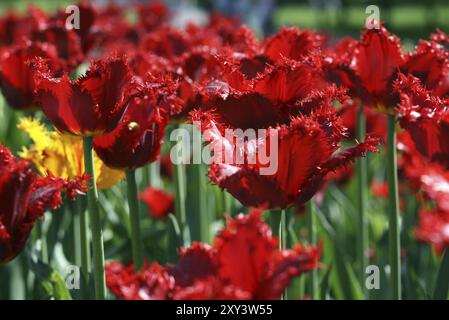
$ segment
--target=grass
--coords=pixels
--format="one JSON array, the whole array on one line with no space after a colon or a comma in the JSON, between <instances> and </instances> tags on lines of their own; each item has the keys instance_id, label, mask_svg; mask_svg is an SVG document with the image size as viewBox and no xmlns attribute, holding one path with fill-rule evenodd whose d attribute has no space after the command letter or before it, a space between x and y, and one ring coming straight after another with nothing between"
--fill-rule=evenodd
<instances>
[{"instance_id":1,"label":"grass","mask_svg":"<svg viewBox=\"0 0 449 320\"><path fill-rule=\"evenodd\" d=\"M368 16L365 12L365 6L353 6L345 8L342 12L332 11L319 11L309 6L301 5L280 6L275 15L275 23L277 26L288 25L296 25L302 27L317 29L330 30L334 33L341 34L358 34L360 30L364 27L366 17ZM449 5L442 5L435 7L428 7L416 5L400 5L402 6L392 7L391 11L380 10L380 19L388 24L389 29L401 36L412 38L425 37L437 27L443 30L449 30L449 20L446 19L449 15Z\"/></svg>"}]
</instances>

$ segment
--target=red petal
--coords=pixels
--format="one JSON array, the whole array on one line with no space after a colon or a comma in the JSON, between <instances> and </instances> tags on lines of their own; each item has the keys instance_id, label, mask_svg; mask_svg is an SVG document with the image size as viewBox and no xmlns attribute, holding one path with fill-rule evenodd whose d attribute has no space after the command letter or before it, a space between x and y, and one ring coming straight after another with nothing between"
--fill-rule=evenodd
<instances>
[{"instance_id":1,"label":"red petal","mask_svg":"<svg viewBox=\"0 0 449 320\"><path fill-rule=\"evenodd\" d=\"M166 219L169 213L175 214L174 207L174 201L175 199L173 195L161 189L153 188L148 186L139 196L140 200L144 202L148 207L148 212L150 216L156 219Z\"/></svg>"},{"instance_id":2,"label":"red petal","mask_svg":"<svg viewBox=\"0 0 449 320\"><path fill-rule=\"evenodd\" d=\"M174 279L167 274L162 266L156 263L153 264L149 267L144 267L144 269L137 274L134 273L134 265L125 266L117 262L113 262L105 266L106 279L106 283L109 289L119 298L127 300L163 300L170 299L172 292L174 289Z\"/></svg>"},{"instance_id":3,"label":"red petal","mask_svg":"<svg viewBox=\"0 0 449 320\"><path fill-rule=\"evenodd\" d=\"M283 57L285 57L294 60L299 60L311 52L320 48L324 41L324 37L314 32L307 30L302 31L294 27L289 28L283 28L276 34L266 40L265 47L265 55L273 61L276 62Z\"/></svg>"},{"instance_id":4,"label":"red petal","mask_svg":"<svg viewBox=\"0 0 449 320\"><path fill-rule=\"evenodd\" d=\"M445 248L449 247L449 215L447 211L437 211L439 210L431 211L426 210L422 209L419 214L419 220L418 225L416 231L416 236L418 240L432 244L435 248L439 254L442 254Z\"/></svg>"},{"instance_id":5,"label":"red petal","mask_svg":"<svg viewBox=\"0 0 449 320\"><path fill-rule=\"evenodd\" d=\"M167 272L175 278L177 288L178 287L187 287L200 280L202 280L215 275L217 271L217 267L214 258L214 253L212 249L209 245L195 242L188 248L183 248L179 255L179 259L176 265L171 265L167 266Z\"/></svg>"},{"instance_id":6,"label":"red petal","mask_svg":"<svg viewBox=\"0 0 449 320\"><path fill-rule=\"evenodd\" d=\"M184 288L180 288L175 292L174 297L175 300L246 300L251 299L251 295L247 292L243 291L236 287L225 283L219 279L215 277L210 277L203 280L196 281L193 285Z\"/></svg>"},{"instance_id":7,"label":"red petal","mask_svg":"<svg viewBox=\"0 0 449 320\"><path fill-rule=\"evenodd\" d=\"M363 92L360 97L365 104L375 107L379 105L383 108L392 108L396 105L397 99L394 95L392 89L392 85L395 75L404 62L404 58L399 40L396 36L389 34L385 27L378 29L371 29L364 32L356 49L353 63L353 67L360 81Z\"/></svg>"},{"instance_id":8,"label":"red petal","mask_svg":"<svg viewBox=\"0 0 449 320\"><path fill-rule=\"evenodd\" d=\"M256 292L268 269L269 262L274 256L277 245L277 240L271 237L271 230L260 218L260 212L254 212L248 216L240 215L234 220L229 220L227 228L218 235L215 241L215 246L217 253L217 263L220 265L219 274L224 280L228 280L231 284L239 288L252 294Z\"/></svg>"},{"instance_id":9,"label":"red petal","mask_svg":"<svg viewBox=\"0 0 449 320\"><path fill-rule=\"evenodd\" d=\"M449 115L446 107L447 102L435 96L431 95L429 91L423 88L420 84L419 80L411 76L406 77L401 74L396 84L396 89L401 93L401 101L398 107L398 115L401 126L407 130L412 138L418 151L428 159L432 161L438 162L447 167L449 157L449 147L446 142L449 136Z\"/></svg>"},{"instance_id":10,"label":"red petal","mask_svg":"<svg viewBox=\"0 0 449 320\"><path fill-rule=\"evenodd\" d=\"M257 299L279 299L284 291L289 285L292 279L299 276L305 272L310 271L319 267L319 261L321 254L321 246L317 247L311 246L307 247L297 244L292 250L283 250L278 252L274 260L272 272L270 274L259 289L255 297Z\"/></svg>"}]
</instances>

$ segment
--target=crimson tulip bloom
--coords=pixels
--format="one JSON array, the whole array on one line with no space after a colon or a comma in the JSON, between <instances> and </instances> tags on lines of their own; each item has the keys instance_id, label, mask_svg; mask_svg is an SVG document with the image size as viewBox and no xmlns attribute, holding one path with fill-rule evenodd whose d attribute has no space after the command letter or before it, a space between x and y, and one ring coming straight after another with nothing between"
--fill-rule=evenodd
<instances>
[{"instance_id":1,"label":"crimson tulip bloom","mask_svg":"<svg viewBox=\"0 0 449 320\"><path fill-rule=\"evenodd\" d=\"M36 95L36 99L46 116L58 130L75 135L90 136L100 135L112 131L118 124L129 103L132 81L132 75L127 63L123 58L112 57L107 59L93 62L85 75L74 80L65 75L61 78L54 78L50 71L41 60L36 62L35 67Z\"/></svg>"},{"instance_id":2,"label":"crimson tulip bloom","mask_svg":"<svg viewBox=\"0 0 449 320\"><path fill-rule=\"evenodd\" d=\"M47 59L52 64L54 69L57 70L60 68L56 50L52 45L35 43L33 44L28 42L22 45L18 45L4 49L0 55L0 85L3 95L10 106L16 109L26 110L35 107L34 98L34 91L36 88L32 70L28 62L37 57L41 57Z\"/></svg>"},{"instance_id":3,"label":"crimson tulip bloom","mask_svg":"<svg viewBox=\"0 0 449 320\"><path fill-rule=\"evenodd\" d=\"M169 88L162 84L151 84L152 87L147 91L145 96L132 98L126 111L117 128L109 133L94 138L94 148L96 153L104 163L113 168L126 169L132 169L141 167L155 160L159 154L168 120L170 107L175 103L177 98L172 93L173 87Z\"/></svg>"},{"instance_id":4,"label":"crimson tulip bloom","mask_svg":"<svg viewBox=\"0 0 449 320\"><path fill-rule=\"evenodd\" d=\"M448 101L439 97L432 95L430 91L423 87L418 79L410 75L407 77L401 73L395 85L396 89L400 94L401 100L397 108L399 121L400 125L408 131L415 144L417 150L430 161L441 163L443 166L448 167L449 155L449 147L447 143L449 136L449 113L446 106Z\"/></svg>"},{"instance_id":5,"label":"crimson tulip bloom","mask_svg":"<svg viewBox=\"0 0 449 320\"><path fill-rule=\"evenodd\" d=\"M151 187L147 187L139 196L140 200L144 202L147 206L149 215L155 219L165 219L170 213L175 214L175 199L173 195L161 189Z\"/></svg>"},{"instance_id":6,"label":"crimson tulip bloom","mask_svg":"<svg viewBox=\"0 0 449 320\"><path fill-rule=\"evenodd\" d=\"M406 58L403 53L400 41L396 36L388 32L384 25L377 29L364 30L359 42L349 38L345 38L338 43L334 50L328 50L324 62L324 68L326 72L326 78L330 81L348 88L352 97L359 98L363 105L374 108L378 110L390 113L395 112L394 108L399 101L398 93L393 89L393 84L397 76L400 69L406 67Z\"/></svg>"},{"instance_id":7,"label":"crimson tulip bloom","mask_svg":"<svg viewBox=\"0 0 449 320\"><path fill-rule=\"evenodd\" d=\"M447 93L447 79L449 75L449 54L442 44L432 41L428 41L420 40L419 44L415 48L414 52L408 54L406 58L406 62L402 69L404 74L416 76L426 88L430 90L436 95L443 95Z\"/></svg>"},{"instance_id":8,"label":"crimson tulip bloom","mask_svg":"<svg viewBox=\"0 0 449 320\"><path fill-rule=\"evenodd\" d=\"M422 209L419 213L419 219L418 224L415 231L416 238L420 241L427 243L432 244L438 254L442 254L445 248L449 247L449 211L431 210Z\"/></svg>"},{"instance_id":9,"label":"crimson tulip bloom","mask_svg":"<svg viewBox=\"0 0 449 320\"><path fill-rule=\"evenodd\" d=\"M51 177L42 178L32 171L32 164L27 161L19 159L13 157L12 153L4 146L0 145L0 264L6 263L15 258L21 251L25 245L36 220L43 217L45 210L50 209L56 209L62 202L61 192L66 191L71 198L85 190L83 185L85 178L81 177L76 181L70 182L62 179Z\"/></svg>"},{"instance_id":10,"label":"crimson tulip bloom","mask_svg":"<svg viewBox=\"0 0 449 320\"><path fill-rule=\"evenodd\" d=\"M439 211L449 211L449 170L437 162L429 162L416 148L409 133L406 131L399 136L398 144L398 148L401 152L401 156L399 160L400 169L403 180L407 180L407 186L411 188L417 195L419 191L423 195L417 199L431 201Z\"/></svg>"},{"instance_id":11,"label":"crimson tulip bloom","mask_svg":"<svg viewBox=\"0 0 449 320\"><path fill-rule=\"evenodd\" d=\"M319 50L324 45L324 37L321 35L315 32L307 30L300 30L294 27L287 28L283 28L274 35L265 40L263 52L266 57L271 61L275 63L282 59L284 57L294 60L300 60L306 56Z\"/></svg>"},{"instance_id":12,"label":"crimson tulip bloom","mask_svg":"<svg viewBox=\"0 0 449 320\"><path fill-rule=\"evenodd\" d=\"M391 34L381 25L380 29L372 29L365 31L359 43L355 49L354 64L354 70L360 82L360 91L359 96L365 105L372 106L385 110L395 111L391 109L398 103L398 98L393 89L393 83L397 75L398 69L404 64L405 60L400 42L396 36Z\"/></svg>"},{"instance_id":13,"label":"crimson tulip bloom","mask_svg":"<svg viewBox=\"0 0 449 320\"><path fill-rule=\"evenodd\" d=\"M32 5L29 5L24 16L14 11L8 11L5 15L0 18L0 44L9 46L19 43L25 39L29 39L33 31L38 29L47 23L48 18L45 12Z\"/></svg>"},{"instance_id":14,"label":"crimson tulip bloom","mask_svg":"<svg viewBox=\"0 0 449 320\"><path fill-rule=\"evenodd\" d=\"M293 249L283 250L278 249L277 239L272 237L270 228L260 219L261 211L254 211L248 215L239 215L234 219L229 219L226 227L216 238L213 247L199 243L193 243L191 247L182 249L177 264L162 266L156 263L146 267L137 274L133 272L132 266L127 267L116 262L106 265L107 286L119 298L130 300L175 299L279 299L283 292L288 286L293 278L318 267L321 251L319 247L296 245Z\"/></svg>"},{"instance_id":15,"label":"crimson tulip bloom","mask_svg":"<svg viewBox=\"0 0 449 320\"><path fill-rule=\"evenodd\" d=\"M207 85L206 90L209 96L208 109L212 110L218 119L227 125L244 130L250 128L254 129L263 128L280 123L288 123L291 117L304 113L308 113L314 108L322 103L329 102L335 99L339 100L342 94L335 87L328 84L324 79L319 68L311 65L306 61L301 62L286 59L267 69L261 74L252 79L247 79L241 71L233 66L224 65L223 75L224 81L212 81Z\"/></svg>"},{"instance_id":16,"label":"crimson tulip bloom","mask_svg":"<svg viewBox=\"0 0 449 320\"><path fill-rule=\"evenodd\" d=\"M300 206L306 202L316 193L323 182L327 174L350 163L354 158L364 156L366 151L376 152L379 139L370 136L362 143L334 154L339 148L338 144L345 138L345 131L338 119L333 108L325 106L307 116L301 116L293 118L290 123L273 127L267 127L266 136L252 138L242 145L236 143L235 137L227 137L225 127L210 114L197 112L192 113L193 121L201 124L201 130L205 139L211 146L214 154L209 172L210 179L221 188L225 189L246 206L266 206L270 208L285 208L295 204ZM272 152L270 145L274 143L270 138L274 136L279 145L274 151L277 156L277 170L273 173L261 174L261 169L273 166L271 158L269 164L263 164L259 158L261 150ZM238 160L236 155L227 160L226 155L235 153L243 155L244 162ZM254 163L250 163L247 159L257 159Z\"/></svg>"}]
</instances>

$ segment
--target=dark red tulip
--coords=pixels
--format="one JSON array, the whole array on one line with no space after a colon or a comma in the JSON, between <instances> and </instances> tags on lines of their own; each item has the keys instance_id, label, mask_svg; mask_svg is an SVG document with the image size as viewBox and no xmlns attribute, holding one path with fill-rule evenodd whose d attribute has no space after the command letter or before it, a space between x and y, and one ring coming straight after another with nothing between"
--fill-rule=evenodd
<instances>
[{"instance_id":1,"label":"dark red tulip","mask_svg":"<svg viewBox=\"0 0 449 320\"><path fill-rule=\"evenodd\" d=\"M5 48L0 55L0 85L3 95L7 101L8 105L16 109L20 109L24 110L34 108L36 105L34 99L34 91L36 88L31 68L29 62L37 57L46 58L52 65L55 70L60 70L59 62L56 50L52 45L27 42L23 44Z\"/></svg>"},{"instance_id":2,"label":"dark red tulip","mask_svg":"<svg viewBox=\"0 0 449 320\"><path fill-rule=\"evenodd\" d=\"M139 18L139 22L143 28L147 31L152 31L163 25L167 23L170 17L170 11L166 4L162 2L157 1L149 4L141 5L137 6L137 9Z\"/></svg>"},{"instance_id":3,"label":"dark red tulip","mask_svg":"<svg viewBox=\"0 0 449 320\"><path fill-rule=\"evenodd\" d=\"M156 188L152 187L147 187L144 191L140 193L139 198L147 205L148 209L149 216L155 219L165 219L170 213L174 214L175 204L175 199L173 195L161 189Z\"/></svg>"},{"instance_id":4,"label":"dark red tulip","mask_svg":"<svg viewBox=\"0 0 449 320\"><path fill-rule=\"evenodd\" d=\"M39 42L51 44L56 48L60 60L64 62L66 70L73 70L82 62L84 55L80 38L74 30L67 29L65 25L65 20L63 21L59 21L49 22L40 28L32 32L31 39L34 42Z\"/></svg>"},{"instance_id":5,"label":"dark red tulip","mask_svg":"<svg viewBox=\"0 0 449 320\"><path fill-rule=\"evenodd\" d=\"M299 62L291 60L284 60L267 69L264 72L253 79L247 79L239 69L227 64L223 72L224 81L211 81L205 89L210 97L209 107L222 122L233 127L240 128L244 130L249 128L258 129L281 123L289 123L290 117L303 113L307 113L317 106L339 98L339 94L335 88L325 82L324 78L320 76L320 70L306 62Z\"/></svg>"},{"instance_id":6,"label":"dark red tulip","mask_svg":"<svg viewBox=\"0 0 449 320\"><path fill-rule=\"evenodd\" d=\"M33 31L38 29L47 23L48 19L47 15L41 10L36 7L29 5L25 14L22 15L14 11L8 11L5 15L0 18L0 44L9 46L17 44L29 38Z\"/></svg>"},{"instance_id":7,"label":"dark red tulip","mask_svg":"<svg viewBox=\"0 0 449 320\"><path fill-rule=\"evenodd\" d=\"M234 219L229 219L226 227L216 238L213 247L199 243L193 243L191 247L182 249L177 264L162 266L155 263L135 274L131 266L126 267L119 263L112 263L106 266L107 285L116 296L123 299L137 299L141 300L160 299L209 299L278 299L293 279L308 271L318 268L321 249L316 247L305 247L298 244L293 249L283 250L278 250L277 239L272 237L270 228L260 219L261 211L254 211L248 215L239 215ZM236 264L241 267L235 269Z\"/></svg>"},{"instance_id":8,"label":"dark red tulip","mask_svg":"<svg viewBox=\"0 0 449 320\"><path fill-rule=\"evenodd\" d=\"M128 107L116 129L106 134L94 138L94 148L97 155L110 167L122 169L132 169L141 167L155 160L159 155L165 131L168 121L170 109L177 99L173 94L174 88L169 88L163 84L152 84L147 85L151 87L141 96L137 96L131 99Z\"/></svg>"},{"instance_id":9,"label":"dark red tulip","mask_svg":"<svg viewBox=\"0 0 449 320\"><path fill-rule=\"evenodd\" d=\"M432 91L436 95L444 95L446 90L446 82L449 75L449 54L442 45L432 41L428 41L420 40L414 51L406 56L406 62L402 69L404 74L412 75L418 78L424 87Z\"/></svg>"},{"instance_id":10,"label":"dark red tulip","mask_svg":"<svg viewBox=\"0 0 449 320\"><path fill-rule=\"evenodd\" d=\"M60 131L76 135L89 136L100 135L111 131L116 128L128 105L132 88L132 75L127 63L123 58L113 58L93 62L85 75L74 80L65 75L61 78L54 78L50 71L41 60L35 63L36 70L35 74L36 88L36 99L45 114L52 124Z\"/></svg>"},{"instance_id":11,"label":"dark red tulip","mask_svg":"<svg viewBox=\"0 0 449 320\"><path fill-rule=\"evenodd\" d=\"M389 33L382 25L379 29L370 29L365 31L362 35L360 41L354 49L354 55L351 68L355 71L356 76L358 95L364 105L376 108L385 111L394 112L394 108L399 101L397 93L393 89L393 83L397 76L398 70L404 65L405 60L399 39L394 35Z\"/></svg>"},{"instance_id":12,"label":"dark red tulip","mask_svg":"<svg viewBox=\"0 0 449 320\"><path fill-rule=\"evenodd\" d=\"M399 186L405 187L405 185L415 193L419 201L431 201L439 211L449 211L449 170L437 162L429 162L416 148L409 133L406 131L398 136L398 149L400 152L400 156L398 163L400 171L400 175L404 183Z\"/></svg>"},{"instance_id":13,"label":"dark red tulip","mask_svg":"<svg viewBox=\"0 0 449 320\"><path fill-rule=\"evenodd\" d=\"M306 56L320 49L324 42L324 37L321 35L315 32L307 30L300 30L294 27L287 28L283 28L273 36L268 38L265 42L263 52L266 57L273 62L277 62L283 57L285 57L294 60L300 60Z\"/></svg>"},{"instance_id":14,"label":"dark red tulip","mask_svg":"<svg viewBox=\"0 0 449 320\"><path fill-rule=\"evenodd\" d=\"M402 127L408 131L418 151L429 160L433 162L438 162L447 168L449 163L449 146L447 143L449 136L449 113L447 109L448 101L437 96L432 95L431 92L423 87L418 79L410 75L407 77L401 73L395 85L395 86L400 95L401 99L397 109L398 113L399 122Z\"/></svg>"},{"instance_id":15,"label":"dark red tulip","mask_svg":"<svg viewBox=\"0 0 449 320\"><path fill-rule=\"evenodd\" d=\"M333 109L324 107L306 116L294 117L289 124L268 128L265 136L249 139L244 145L237 145L234 137L226 137L225 128L210 114L198 112L192 113L192 119L201 125L201 130L206 141L211 147L214 154L209 172L210 179L221 188L225 189L246 206L266 206L270 208L285 208L294 204L301 205L310 199L318 190L328 173L349 164L354 158L363 156L368 151L375 152L380 139L372 137L367 137L366 141L357 145L334 154L339 148L338 144L345 138L345 131ZM247 159L258 159L261 149L263 154L275 153L277 161L270 157L269 164L261 164L260 159L251 163ZM269 146L273 143L270 138L277 139L278 145L277 150L270 150ZM235 152L243 155L244 161L237 162L237 156L225 157ZM260 173L267 167L271 167L275 172Z\"/></svg>"},{"instance_id":16,"label":"dark red tulip","mask_svg":"<svg viewBox=\"0 0 449 320\"><path fill-rule=\"evenodd\" d=\"M420 241L431 244L435 249L440 256L448 246L449 248L449 211L431 210L426 209L422 209L419 213L419 219L418 224L415 231L416 238Z\"/></svg>"},{"instance_id":17,"label":"dark red tulip","mask_svg":"<svg viewBox=\"0 0 449 320\"><path fill-rule=\"evenodd\" d=\"M47 209L56 209L62 202L61 192L66 191L71 198L85 190L84 185L85 178L81 177L76 181L72 182L49 176L45 178L40 177L32 171L32 164L27 161L19 159L13 157L12 153L4 146L0 145L0 264L6 263L13 259L21 252L27 241L36 220L43 217L44 213Z\"/></svg>"},{"instance_id":18,"label":"dark red tulip","mask_svg":"<svg viewBox=\"0 0 449 320\"><path fill-rule=\"evenodd\" d=\"M358 41L349 37L344 37L334 47L327 50L324 52L325 57L323 61L323 67L325 71L325 78L332 83L342 86L348 89L351 97L356 98L359 92L358 89L359 84L352 64L353 61L354 51L358 44Z\"/></svg>"},{"instance_id":19,"label":"dark red tulip","mask_svg":"<svg viewBox=\"0 0 449 320\"><path fill-rule=\"evenodd\" d=\"M74 28L73 31L78 35L83 53L87 53L91 49L95 43L97 36L98 30L95 30L95 24L98 14L97 10L89 3L84 1L76 4L79 10L79 28ZM54 24L64 25L72 12L66 13L65 9L60 11L53 17L51 22ZM73 22L73 20L69 19L68 22Z\"/></svg>"}]
</instances>

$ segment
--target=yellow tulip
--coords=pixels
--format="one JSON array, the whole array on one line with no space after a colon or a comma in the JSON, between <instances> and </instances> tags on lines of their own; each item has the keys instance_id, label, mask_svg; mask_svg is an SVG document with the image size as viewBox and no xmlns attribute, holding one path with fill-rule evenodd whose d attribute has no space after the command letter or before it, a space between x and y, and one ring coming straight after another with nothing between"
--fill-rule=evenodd
<instances>
[{"instance_id":1,"label":"yellow tulip","mask_svg":"<svg viewBox=\"0 0 449 320\"><path fill-rule=\"evenodd\" d=\"M29 135L34 144L29 148L24 147L19 155L23 158L33 162L38 170L43 175L49 174L65 178L73 178L85 174L84 165L83 142L81 137L63 134L59 132L48 130L39 120L28 118L22 118L17 127ZM124 178L124 171L113 169L108 167L94 154L94 160L97 184L98 188L103 189L109 188Z\"/></svg>"}]
</instances>

